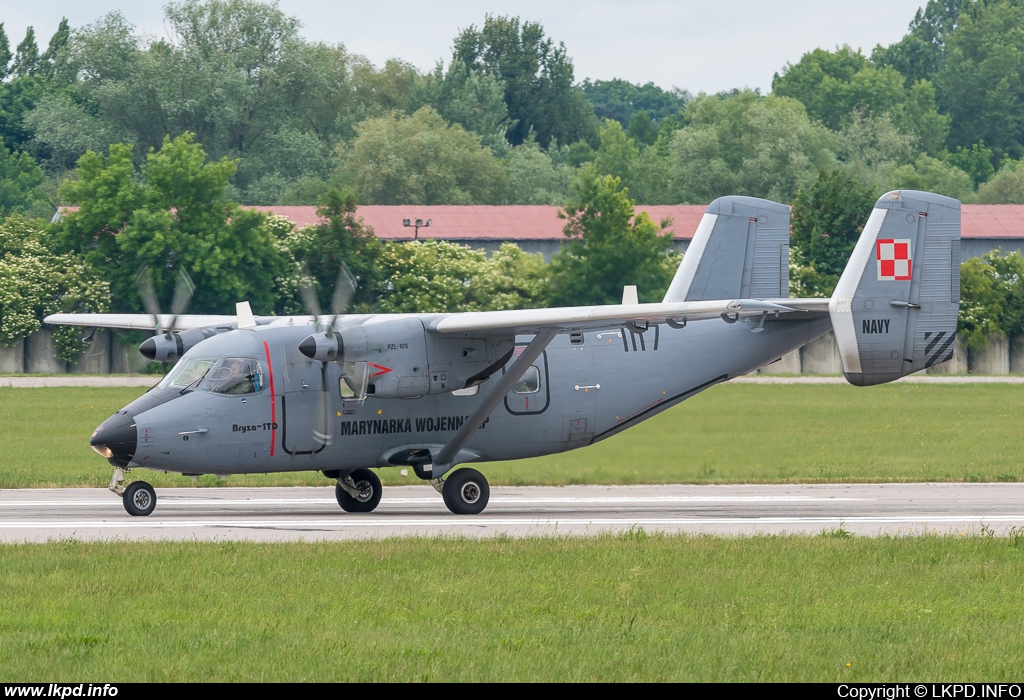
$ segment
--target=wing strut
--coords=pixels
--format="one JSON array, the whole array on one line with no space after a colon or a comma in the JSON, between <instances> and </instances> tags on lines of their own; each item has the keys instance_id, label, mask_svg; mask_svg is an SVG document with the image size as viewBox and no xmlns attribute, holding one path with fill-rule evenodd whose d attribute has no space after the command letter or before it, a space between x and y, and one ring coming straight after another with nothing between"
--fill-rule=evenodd
<instances>
[{"instance_id":1,"label":"wing strut","mask_svg":"<svg viewBox=\"0 0 1024 700\"><path fill-rule=\"evenodd\" d=\"M485 399L468 418L449 442L442 447L433 460L431 477L437 480L453 467L452 461L483 422L544 350L558 333L558 329L543 328L528 345L492 389Z\"/></svg>"}]
</instances>

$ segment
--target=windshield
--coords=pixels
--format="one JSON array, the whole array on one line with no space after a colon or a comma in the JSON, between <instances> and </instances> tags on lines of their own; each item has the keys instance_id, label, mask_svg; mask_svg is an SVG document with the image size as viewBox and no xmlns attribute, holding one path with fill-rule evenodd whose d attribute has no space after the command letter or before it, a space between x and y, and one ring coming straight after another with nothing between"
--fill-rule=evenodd
<instances>
[{"instance_id":1,"label":"windshield","mask_svg":"<svg viewBox=\"0 0 1024 700\"><path fill-rule=\"evenodd\" d=\"M217 362L214 358L196 358L194 359L182 359L158 385L162 387L170 387L184 389L190 387L194 388L206 375Z\"/></svg>"},{"instance_id":2,"label":"windshield","mask_svg":"<svg viewBox=\"0 0 1024 700\"><path fill-rule=\"evenodd\" d=\"M208 376L205 386L211 392L231 395L248 394L260 391L263 384L263 377L261 365L258 361L250 358L226 358Z\"/></svg>"}]
</instances>

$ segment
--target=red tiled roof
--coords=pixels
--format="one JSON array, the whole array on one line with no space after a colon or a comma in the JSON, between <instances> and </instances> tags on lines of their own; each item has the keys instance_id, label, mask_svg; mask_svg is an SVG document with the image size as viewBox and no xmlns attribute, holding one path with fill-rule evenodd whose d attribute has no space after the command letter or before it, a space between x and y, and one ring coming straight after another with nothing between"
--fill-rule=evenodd
<instances>
[{"instance_id":1,"label":"red tiled roof","mask_svg":"<svg viewBox=\"0 0 1024 700\"><path fill-rule=\"evenodd\" d=\"M357 213L375 232L378 237L386 239L412 239L415 229L402 226L403 219L431 221L430 228L420 227L419 237L457 241L504 240L562 240L565 221L556 216L561 207L540 205L516 205L498 206L472 205L462 206L369 205L358 207ZM963 204L962 209L962 236L966 238L1007 239L1024 238L1024 205L995 205ZM646 212L656 221L672 218L671 229L676 239L690 240L706 208L702 205L638 205L637 210ZM299 227L317 223L316 208L311 206L254 206L246 208L275 213L291 220ZM63 210L73 211L78 207L64 207Z\"/></svg>"},{"instance_id":2,"label":"red tiled roof","mask_svg":"<svg viewBox=\"0 0 1024 700\"><path fill-rule=\"evenodd\" d=\"M420 227L418 238L432 238L456 241L461 240L541 240L562 239L565 221L556 216L561 207L542 205L513 205L503 206L469 205L462 206L446 205L367 205L358 207L357 213L382 239L412 239L416 229L402 225L404 219L431 221L430 227ZM666 218L672 218L671 228L676 238L691 239L705 209L704 206L675 205L667 206L641 206L636 209L647 212L657 223ZM299 227L317 223L315 208L303 206L254 206L246 208L275 213L290 219Z\"/></svg>"},{"instance_id":3,"label":"red tiled roof","mask_svg":"<svg viewBox=\"0 0 1024 700\"><path fill-rule=\"evenodd\" d=\"M1024 238L1024 205L1016 205L1006 204L1000 205L962 204L961 235L966 238Z\"/></svg>"}]
</instances>

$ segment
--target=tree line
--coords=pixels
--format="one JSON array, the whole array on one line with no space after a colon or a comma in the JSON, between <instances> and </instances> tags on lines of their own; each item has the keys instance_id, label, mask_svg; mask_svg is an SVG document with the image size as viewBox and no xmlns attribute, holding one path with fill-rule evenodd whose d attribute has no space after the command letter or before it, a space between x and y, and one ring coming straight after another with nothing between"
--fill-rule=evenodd
<instances>
[{"instance_id":1,"label":"tree line","mask_svg":"<svg viewBox=\"0 0 1024 700\"><path fill-rule=\"evenodd\" d=\"M844 170L875 191L916 187L978 202L1024 202L1024 7L1021 0L930 0L915 16L904 39L866 54L847 46L812 51L776 72L769 95L745 89L710 95L618 80L578 80L567 47L549 37L538 23L493 15L455 35L450 58L426 72L395 58L378 67L343 46L302 39L298 20L271 4L245 0L184 0L165 7L167 39L146 38L116 12L76 29L63 20L43 49L33 27L15 48L0 23L0 212L43 213L66 200L59 187L87 151L105 153L113 143L131 144L136 166L167 137L191 132L213 160L236 159L231 195L244 204L314 204L330 188L349 189L362 204L563 204L571 194L573 179L584 166L620 178L637 202L645 204L705 203L724 194L740 193L789 202L822 171Z\"/></svg>"},{"instance_id":2,"label":"tree line","mask_svg":"<svg viewBox=\"0 0 1024 700\"><path fill-rule=\"evenodd\" d=\"M310 275L326 306L341 261L360 276L357 310L435 311L614 302L625 284L640 283L641 301L659 300L675 267L665 223L634 215L634 204L705 203L728 193L758 196L793 204L793 293L804 297L829 295L875 198L891 188L926 189L968 201L1024 203L1024 83L1024 0L932 0L918 12L901 41L865 54L846 46L812 51L777 72L769 95L743 88L709 96L617 80L577 81L569 52L536 23L492 15L456 34L450 59L425 72L395 58L378 67L344 47L302 39L298 21L270 4L244 0L184 0L165 7L166 39L145 38L117 12L77 29L62 21L43 49L32 27L14 50L0 23L0 279L0 342L9 343L32 329L46 311L142 311L134 285L135 270L148 265L160 296L169 297L177 269L187 269L197 283L192 312L224 312L235 299L249 298L258 313L300 312L303 275ZM356 204L555 204L563 207L568 245L550 265L511 246L490 257L460 246L434 242L413 246L381 244L355 216ZM1013 266L992 258L964 277L966 329L1019 328ZM322 224L298 231L287 221L240 209L239 204L319 204ZM62 331L60 348L70 356L81 346L72 332ZM81 207L57 223L45 223L61 203Z\"/></svg>"}]
</instances>

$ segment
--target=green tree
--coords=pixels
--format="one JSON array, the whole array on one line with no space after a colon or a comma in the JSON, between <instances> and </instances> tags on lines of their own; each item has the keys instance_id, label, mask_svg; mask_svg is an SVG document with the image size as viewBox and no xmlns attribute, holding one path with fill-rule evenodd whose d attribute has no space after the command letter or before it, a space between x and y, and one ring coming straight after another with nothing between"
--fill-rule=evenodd
<instances>
[{"instance_id":1,"label":"green tree","mask_svg":"<svg viewBox=\"0 0 1024 700\"><path fill-rule=\"evenodd\" d=\"M835 138L836 155L841 167L857 179L861 185L873 191L883 192L895 188L896 170L912 162L916 153L917 141L914 136L898 129L889 114L865 117L856 112L850 121Z\"/></svg>"},{"instance_id":2,"label":"green tree","mask_svg":"<svg viewBox=\"0 0 1024 700\"><path fill-rule=\"evenodd\" d=\"M1005 0L971 4L970 11L961 14L956 28L947 39L948 52L945 65L936 78L942 94L941 105L950 116L949 148L966 147L983 141L999 161L1006 156L1017 159L1024 155L1024 71L1024 16L1018 3Z\"/></svg>"},{"instance_id":3,"label":"green tree","mask_svg":"<svg viewBox=\"0 0 1024 700\"><path fill-rule=\"evenodd\" d=\"M902 130L917 136L921 146L933 154L942 150L948 129L948 120L937 112L935 90L929 82L921 80L906 86L904 77L893 67L878 67L860 53L845 45L834 52L819 49L806 53L796 65L788 64L781 75L777 73L773 80L773 94L796 99L805 105L810 117L818 120L830 129L837 130L848 124L855 110L863 116L876 116L888 113Z\"/></svg>"},{"instance_id":4,"label":"green tree","mask_svg":"<svg viewBox=\"0 0 1024 700\"><path fill-rule=\"evenodd\" d=\"M969 149L961 146L957 148L955 152L948 155L946 159L950 164L967 173L971 178L975 188L987 181L994 175L995 169L993 165L994 153L989 149L985 147L983 141L972 145Z\"/></svg>"},{"instance_id":5,"label":"green tree","mask_svg":"<svg viewBox=\"0 0 1024 700\"><path fill-rule=\"evenodd\" d=\"M287 250L297 265L305 267L311 276L321 309L325 314L330 312L340 267L344 264L357 281L357 288L346 312L367 312L375 310L383 276L380 268L383 246L372 230L356 214L357 204L354 196L331 188L323 198L317 212L321 223L297 230L288 237ZM289 291L295 306L301 306L301 298L297 288Z\"/></svg>"},{"instance_id":6,"label":"green tree","mask_svg":"<svg viewBox=\"0 0 1024 700\"><path fill-rule=\"evenodd\" d=\"M633 176L637 169L639 162L640 151L633 139L629 137L619 122L608 119L603 124L600 131L601 145L597 150L593 165L597 172L603 175L611 175L619 178L623 187L628 189L632 184Z\"/></svg>"},{"instance_id":7,"label":"green tree","mask_svg":"<svg viewBox=\"0 0 1024 700\"><path fill-rule=\"evenodd\" d=\"M35 39L35 32L33 27L29 26L25 37L18 46L15 55L14 60L11 66L11 73L17 77L28 77L36 75L40 69L40 59L38 46Z\"/></svg>"},{"instance_id":8,"label":"green tree","mask_svg":"<svg viewBox=\"0 0 1024 700\"><path fill-rule=\"evenodd\" d=\"M9 347L20 339L30 336L42 327L42 319L48 314L62 312L105 312L109 305L109 285L78 256L72 253L58 254L46 247L48 236L44 226L37 222L16 215L6 218L0 226L0 344ZM59 327L53 332L59 359L74 361L85 349L80 328Z\"/></svg>"},{"instance_id":9,"label":"green tree","mask_svg":"<svg viewBox=\"0 0 1024 700\"><path fill-rule=\"evenodd\" d=\"M442 64L438 64L433 74L428 76L424 82L422 100L431 106L449 123L458 124L467 130L480 136L483 143L493 149L503 149L506 145L506 135L515 123L509 116L504 94L505 86L495 75L470 71L468 67L458 59L454 59L446 72Z\"/></svg>"},{"instance_id":10,"label":"green tree","mask_svg":"<svg viewBox=\"0 0 1024 700\"><path fill-rule=\"evenodd\" d=\"M1001 256L999 249L987 253L979 258L971 258L961 266L961 297L958 324L958 333L962 334L969 349L977 350L984 346L990 334L1010 335L1024 330L1024 258L1016 251Z\"/></svg>"},{"instance_id":11,"label":"green tree","mask_svg":"<svg viewBox=\"0 0 1024 700\"><path fill-rule=\"evenodd\" d=\"M955 30L959 16L971 0L930 0L924 8L919 9L909 25L909 32L898 42L887 47L876 46L872 54L872 59L877 65L893 67L905 77L908 86L921 80L933 80L945 63L947 38Z\"/></svg>"},{"instance_id":12,"label":"green tree","mask_svg":"<svg viewBox=\"0 0 1024 700\"><path fill-rule=\"evenodd\" d=\"M791 222L791 249L792 271L790 279L791 293L799 297L830 297L873 207L876 197L852 175L840 169L830 171L820 170L813 182L800 190L792 207Z\"/></svg>"},{"instance_id":13,"label":"green tree","mask_svg":"<svg viewBox=\"0 0 1024 700\"><path fill-rule=\"evenodd\" d=\"M659 133L659 129L651 120L646 111L638 111L633 116L629 123L626 134L638 144L643 144L644 146L653 145L657 139Z\"/></svg>"},{"instance_id":14,"label":"green tree","mask_svg":"<svg viewBox=\"0 0 1024 700\"><path fill-rule=\"evenodd\" d=\"M10 47L9 40L4 29L4 24L0 21L0 81L4 80L8 77L10 64L13 57Z\"/></svg>"},{"instance_id":15,"label":"green tree","mask_svg":"<svg viewBox=\"0 0 1024 700\"><path fill-rule=\"evenodd\" d=\"M57 30L51 38L47 49L40 58L40 69L43 76L48 79L54 79L58 71L58 64L66 58L65 54L70 37L70 28L66 17L61 20Z\"/></svg>"},{"instance_id":16,"label":"green tree","mask_svg":"<svg viewBox=\"0 0 1024 700\"><path fill-rule=\"evenodd\" d=\"M549 152L544 151L535 140L529 139L522 144L510 149L504 160L507 184L505 204L535 204L558 205L564 204L568 199L572 181L575 175L575 168L567 162L556 163Z\"/></svg>"},{"instance_id":17,"label":"green tree","mask_svg":"<svg viewBox=\"0 0 1024 700\"><path fill-rule=\"evenodd\" d=\"M22 152L11 152L0 144L0 218L5 218L13 212L23 213L35 211L37 206L43 203L43 194L40 188L44 180L43 172L29 154Z\"/></svg>"},{"instance_id":18,"label":"green tree","mask_svg":"<svg viewBox=\"0 0 1024 700\"><path fill-rule=\"evenodd\" d=\"M431 107L424 107L412 115L392 113L380 118L366 120L358 126L356 140L339 148L340 172L344 183L355 189L360 204L457 204L494 203L499 201L505 187L503 169L489 149L481 145L480 138L457 125L448 125Z\"/></svg>"},{"instance_id":19,"label":"green tree","mask_svg":"<svg viewBox=\"0 0 1024 700\"><path fill-rule=\"evenodd\" d=\"M507 132L507 138L513 146L524 142L532 131L538 143L547 144L554 140L561 144L568 144L583 139L596 142L597 127L592 108L574 82L573 65L562 42L555 46L552 40L546 37L540 24L527 21L520 24L520 19L487 15L482 29L471 26L456 36L453 58L473 73L492 76L504 86L504 99L512 125Z\"/></svg>"},{"instance_id":20,"label":"green tree","mask_svg":"<svg viewBox=\"0 0 1024 700\"><path fill-rule=\"evenodd\" d=\"M667 229L668 221L656 223L645 213L635 212L635 204L617 178L599 173L589 165L581 173L574 186L574 197L559 215L567 221L563 232L569 241L551 262L551 306L569 306L620 303L624 285L636 285L641 302L661 301L680 260L676 254L666 254L672 243L672 234Z\"/></svg>"},{"instance_id":21,"label":"green tree","mask_svg":"<svg viewBox=\"0 0 1024 700\"><path fill-rule=\"evenodd\" d=\"M79 161L77 177L62 188L62 194L81 208L61 219L58 232L67 247L81 251L93 267L111 281L113 304L116 310L140 310L134 279L141 263L150 266L156 290L167 306L179 267L185 269L197 284L190 310L199 313L230 313L236 301L248 299L257 311L275 309L277 280L289 270L282 249L266 224L266 217L258 212L240 209L227 195L228 183L236 164L230 160L206 162L206 154L190 133L174 139L166 138L160 151L150 151L138 178L132 162L131 145L113 144L107 159L90 151Z\"/></svg>"},{"instance_id":22,"label":"green tree","mask_svg":"<svg viewBox=\"0 0 1024 700\"><path fill-rule=\"evenodd\" d=\"M542 254L526 254L513 244L504 244L489 260L483 251L443 241L428 240L415 242L385 244L380 264L385 277L386 289L379 301L380 311L390 313L480 311L536 307L546 291L545 267Z\"/></svg>"},{"instance_id":23,"label":"green tree","mask_svg":"<svg viewBox=\"0 0 1024 700\"><path fill-rule=\"evenodd\" d=\"M614 119L626 128L639 113L645 113L652 123L656 123L681 111L692 97L685 91L677 89L667 91L649 82L641 86L621 79L591 81L587 78L581 85L582 93L591 104L598 119Z\"/></svg>"},{"instance_id":24,"label":"green tree","mask_svg":"<svg viewBox=\"0 0 1024 700\"><path fill-rule=\"evenodd\" d=\"M991 179L979 186L977 193L976 202L983 204L1024 204L1024 168L1021 161L1005 161Z\"/></svg>"},{"instance_id":25,"label":"green tree","mask_svg":"<svg viewBox=\"0 0 1024 700\"><path fill-rule=\"evenodd\" d=\"M743 91L734 96L724 98L700 96L687 106L686 115L689 124L673 134L671 146L672 191L674 202L707 203L720 196L738 193L786 202L791 201L800 187L810 182L819 168L831 166L835 158L830 148L832 137L824 127L810 120L802 104L795 99L773 96L762 98L752 91Z\"/></svg>"},{"instance_id":26,"label":"green tree","mask_svg":"<svg viewBox=\"0 0 1024 700\"><path fill-rule=\"evenodd\" d=\"M31 120L32 113L40 102L64 93L62 88L40 77L15 78L7 82L0 82L0 134L6 147L12 150L36 150L35 127ZM68 131L73 131L76 122L70 121ZM40 154L46 156L48 152ZM73 116L78 117L79 112Z\"/></svg>"},{"instance_id":27,"label":"green tree","mask_svg":"<svg viewBox=\"0 0 1024 700\"><path fill-rule=\"evenodd\" d=\"M945 195L962 201L972 199L974 194L973 183L969 174L949 163L922 154L911 164L903 166L895 171L891 189L910 189L927 191Z\"/></svg>"}]
</instances>

